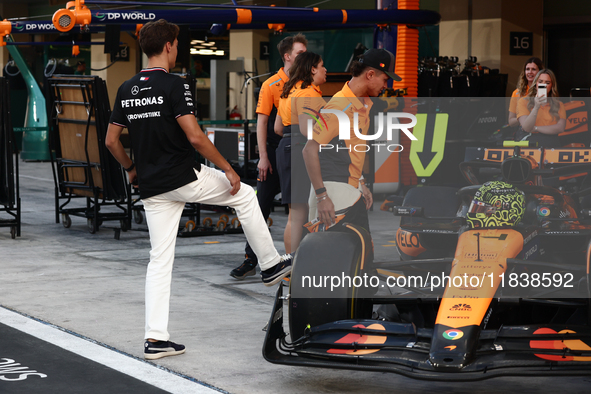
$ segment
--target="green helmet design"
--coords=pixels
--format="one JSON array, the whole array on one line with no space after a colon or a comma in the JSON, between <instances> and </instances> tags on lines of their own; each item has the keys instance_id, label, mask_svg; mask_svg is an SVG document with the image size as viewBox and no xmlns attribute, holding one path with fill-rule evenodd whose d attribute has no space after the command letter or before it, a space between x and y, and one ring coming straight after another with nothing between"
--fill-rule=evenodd
<instances>
[{"instance_id":1,"label":"green helmet design","mask_svg":"<svg viewBox=\"0 0 591 394\"><path fill-rule=\"evenodd\" d=\"M487 228L513 226L522 220L525 210L525 201L524 194L512 185L502 181L491 181L483 184L475 194L467 214L467 223L472 228Z\"/></svg>"}]
</instances>

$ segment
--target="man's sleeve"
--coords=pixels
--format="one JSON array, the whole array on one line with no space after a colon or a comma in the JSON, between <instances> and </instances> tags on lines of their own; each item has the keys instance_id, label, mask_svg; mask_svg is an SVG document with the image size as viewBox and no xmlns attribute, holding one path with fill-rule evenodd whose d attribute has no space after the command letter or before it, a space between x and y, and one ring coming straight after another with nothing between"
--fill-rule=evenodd
<instances>
[{"instance_id":1,"label":"man's sleeve","mask_svg":"<svg viewBox=\"0 0 591 394\"><path fill-rule=\"evenodd\" d=\"M313 139L320 144L328 144L332 140L339 135L339 124L337 116L333 114L320 114L319 118L314 127L313 132Z\"/></svg>"},{"instance_id":2,"label":"man's sleeve","mask_svg":"<svg viewBox=\"0 0 591 394\"><path fill-rule=\"evenodd\" d=\"M316 118L321 121L317 115L322 107L327 103L323 98L316 95L306 95L298 97L290 98L292 101L292 124L299 122L299 116L302 115L307 114Z\"/></svg>"},{"instance_id":3,"label":"man's sleeve","mask_svg":"<svg viewBox=\"0 0 591 394\"><path fill-rule=\"evenodd\" d=\"M264 114L268 116L271 114L274 103L272 94L271 89L265 81L262 87L259 94L259 98L257 104L256 113Z\"/></svg>"},{"instance_id":4,"label":"man's sleeve","mask_svg":"<svg viewBox=\"0 0 591 394\"><path fill-rule=\"evenodd\" d=\"M127 128L127 119L123 110L122 106L122 102L120 93L121 91L121 86L118 90L114 104L113 111L112 111L109 123L112 123L119 126Z\"/></svg>"},{"instance_id":5,"label":"man's sleeve","mask_svg":"<svg viewBox=\"0 0 591 394\"><path fill-rule=\"evenodd\" d=\"M301 114L305 108L319 112L322 107L326 106L326 101L322 97L315 95L303 96L305 97L298 98L298 110Z\"/></svg>"},{"instance_id":6,"label":"man's sleeve","mask_svg":"<svg viewBox=\"0 0 591 394\"><path fill-rule=\"evenodd\" d=\"M172 112L176 118L185 115L191 114L195 115L195 111L192 94L190 90L190 85L184 80L179 77L175 79L172 88L170 91L170 98L172 106Z\"/></svg>"}]
</instances>

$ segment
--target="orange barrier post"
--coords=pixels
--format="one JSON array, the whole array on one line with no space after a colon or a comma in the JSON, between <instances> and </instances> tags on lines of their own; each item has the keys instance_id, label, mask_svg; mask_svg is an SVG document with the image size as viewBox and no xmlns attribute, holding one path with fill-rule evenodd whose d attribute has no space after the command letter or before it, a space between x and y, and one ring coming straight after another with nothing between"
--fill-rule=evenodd
<instances>
[{"instance_id":1,"label":"orange barrier post","mask_svg":"<svg viewBox=\"0 0 591 394\"><path fill-rule=\"evenodd\" d=\"M393 83L393 89L407 89L407 95L405 95L405 102L408 103L410 97L417 97L418 93L418 60L419 38L418 30L415 28L410 28L399 24L397 36L396 62L395 73L401 77L401 81ZM417 184L417 178L409 158L411 140L405 135L400 135L400 142L404 148L400 155L400 182L405 186ZM419 0L398 0L398 9L413 10L419 10ZM416 107L409 108L407 104L405 107L405 112L416 114Z\"/></svg>"}]
</instances>

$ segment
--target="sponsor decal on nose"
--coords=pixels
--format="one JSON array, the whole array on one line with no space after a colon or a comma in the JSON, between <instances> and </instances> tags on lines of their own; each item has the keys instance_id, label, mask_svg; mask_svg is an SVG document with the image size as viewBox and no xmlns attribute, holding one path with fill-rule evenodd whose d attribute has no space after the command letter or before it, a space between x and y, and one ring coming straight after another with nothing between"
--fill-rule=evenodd
<instances>
[{"instance_id":1,"label":"sponsor decal on nose","mask_svg":"<svg viewBox=\"0 0 591 394\"><path fill-rule=\"evenodd\" d=\"M450 340L456 340L462 338L464 334L461 330L455 329L451 329L444 332L443 335L444 338Z\"/></svg>"}]
</instances>

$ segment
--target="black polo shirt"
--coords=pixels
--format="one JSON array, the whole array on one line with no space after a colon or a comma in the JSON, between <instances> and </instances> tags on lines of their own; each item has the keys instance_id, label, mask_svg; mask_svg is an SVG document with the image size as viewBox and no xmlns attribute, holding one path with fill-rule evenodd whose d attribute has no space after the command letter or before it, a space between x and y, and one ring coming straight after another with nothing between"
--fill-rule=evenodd
<instances>
[{"instance_id":1,"label":"black polo shirt","mask_svg":"<svg viewBox=\"0 0 591 394\"><path fill-rule=\"evenodd\" d=\"M184 132L177 122L178 117L195 113L192 95L186 82L178 76L172 75L162 68L145 69L121 85L118 91L110 121L110 123L128 128L136 166L141 199L147 198L176 189L196 180L194 169L196 165L195 158L195 150L188 140Z\"/></svg>"}]
</instances>

